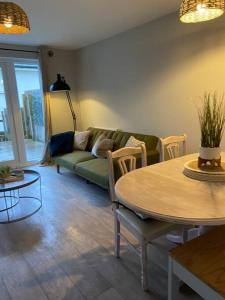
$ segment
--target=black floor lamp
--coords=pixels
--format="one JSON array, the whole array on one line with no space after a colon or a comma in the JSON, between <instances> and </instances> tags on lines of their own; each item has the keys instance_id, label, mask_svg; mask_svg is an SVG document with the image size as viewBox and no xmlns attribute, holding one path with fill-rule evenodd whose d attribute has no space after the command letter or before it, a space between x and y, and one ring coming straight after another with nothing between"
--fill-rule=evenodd
<instances>
[{"instance_id":1,"label":"black floor lamp","mask_svg":"<svg viewBox=\"0 0 225 300\"><path fill-rule=\"evenodd\" d=\"M57 74L57 81L50 85L50 89L49 87L50 92L66 92L66 94L68 102L72 116L73 120L74 130L75 133L76 127L76 116L73 107L70 95L70 90L71 90L70 86L66 83L65 78L59 74Z\"/></svg>"}]
</instances>

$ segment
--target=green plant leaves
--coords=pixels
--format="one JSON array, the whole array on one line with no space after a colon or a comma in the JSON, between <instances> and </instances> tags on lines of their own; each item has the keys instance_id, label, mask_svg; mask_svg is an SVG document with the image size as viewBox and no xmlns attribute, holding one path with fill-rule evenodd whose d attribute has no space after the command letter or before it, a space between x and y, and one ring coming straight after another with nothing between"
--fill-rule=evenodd
<instances>
[{"instance_id":1,"label":"green plant leaves","mask_svg":"<svg viewBox=\"0 0 225 300\"><path fill-rule=\"evenodd\" d=\"M9 176L10 176L12 170L11 167L7 166L0 166L0 178L5 178Z\"/></svg>"},{"instance_id":2,"label":"green plant leaves","mask_svg":"<svg viewBox=\"0 0 225 300\"><path fill-rule=\"evenodd\" d=\"M202 99L202 107L198 108L198 114L200 123L201 133L201 146L204 147L211 147L209 148L219 147L220 145L224 130L225 120L225 112L224 95L219 97L215 91L213 94L209 93L205 93Z\"/></svg>"}]
</instances>

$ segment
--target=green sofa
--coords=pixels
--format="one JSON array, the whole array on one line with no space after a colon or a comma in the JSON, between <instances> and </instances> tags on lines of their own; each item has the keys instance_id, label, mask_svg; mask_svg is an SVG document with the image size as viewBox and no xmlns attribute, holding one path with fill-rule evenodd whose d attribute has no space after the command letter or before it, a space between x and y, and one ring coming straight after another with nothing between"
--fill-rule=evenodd
<instances>
[{"instance_id":1,"label":"green sofa","mask_svg":"<svg viewBox=\"0 0 225 300\"><path fill-rule=\"evenodd\" d=\"M98 136L104 133L106 137L114 140L114 150L124 147L130 136L133 136L137 139L145 142L147 153L147 159L148 165L153 164L159 162L159 153L157 149L158 138L154 136L141 134L131 133L120 131L114 131L96 128L88 128L91 132L88 145L86 151L78 151L76 150L71 153L61 155L54 157L54 161L57 166L58 172L60 166L64 167L72 171L76 174L84 178L88 181L96 184L100 186L105 189L108 189L108 166L107 159L97 158L91 155L91 150Z\"/></svg>"}]
</instances>

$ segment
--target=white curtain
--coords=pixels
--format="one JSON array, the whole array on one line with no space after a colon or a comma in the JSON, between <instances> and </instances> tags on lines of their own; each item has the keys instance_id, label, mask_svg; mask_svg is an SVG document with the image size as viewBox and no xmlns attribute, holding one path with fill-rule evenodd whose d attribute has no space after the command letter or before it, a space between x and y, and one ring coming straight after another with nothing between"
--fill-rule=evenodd
<instances>
[{"instance_id":1,"label":"white curtain","mask_svg":"<svg viewBox=\"0 0 225 300\"><path fill-rule=\"evenodd\" d=\"M40 48L40 62L42 75L42 79L44 96L44 110L45 130L45 147L42 160L41 159L41 164L43 165L47 165L52 162L51 161L49 145L50 140L52 133L51 115L50 110L50 95L48 89L48 80L46 64L44 62L44 48Z\"/></svg>"}]
</instances>

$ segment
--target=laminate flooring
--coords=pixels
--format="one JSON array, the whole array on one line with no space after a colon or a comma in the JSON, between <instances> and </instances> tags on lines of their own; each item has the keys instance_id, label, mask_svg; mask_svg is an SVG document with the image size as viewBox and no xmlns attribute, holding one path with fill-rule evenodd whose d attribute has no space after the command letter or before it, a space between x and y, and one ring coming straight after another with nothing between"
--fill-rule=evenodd
<instances>
[{"instance_id":1,"label":"laminate flooring","mask_svg":"<svg viewBox=\"0 0 225 300\"><path fill-rule=\"evenodd\" d=\"M139 258L129 246L122 242L121 258L117 259L113 256L114 244L113 219L110 200L107 192L95 185L86 183L83 179L64 169L61 175L57 174L55 167L31 167L41 173L42 183L43 205L40 211L26 220L15 223L0 226L0 300L82 300L86 299L107 300L155 300L167 298L167 251L172 245L163 237L157 240L149 248L150 259L149 264L150 284L151 292L147 293L142 291L140 283L140 267ZM20 191L25 195L36 195L38 191L38 184ZM180 295L182 300L192 300L201 298L188 291ZM129 233L125 232L130 239L135 242ZM29 200L26 205L30 205Z\"/></svg>"}]
</instances>

